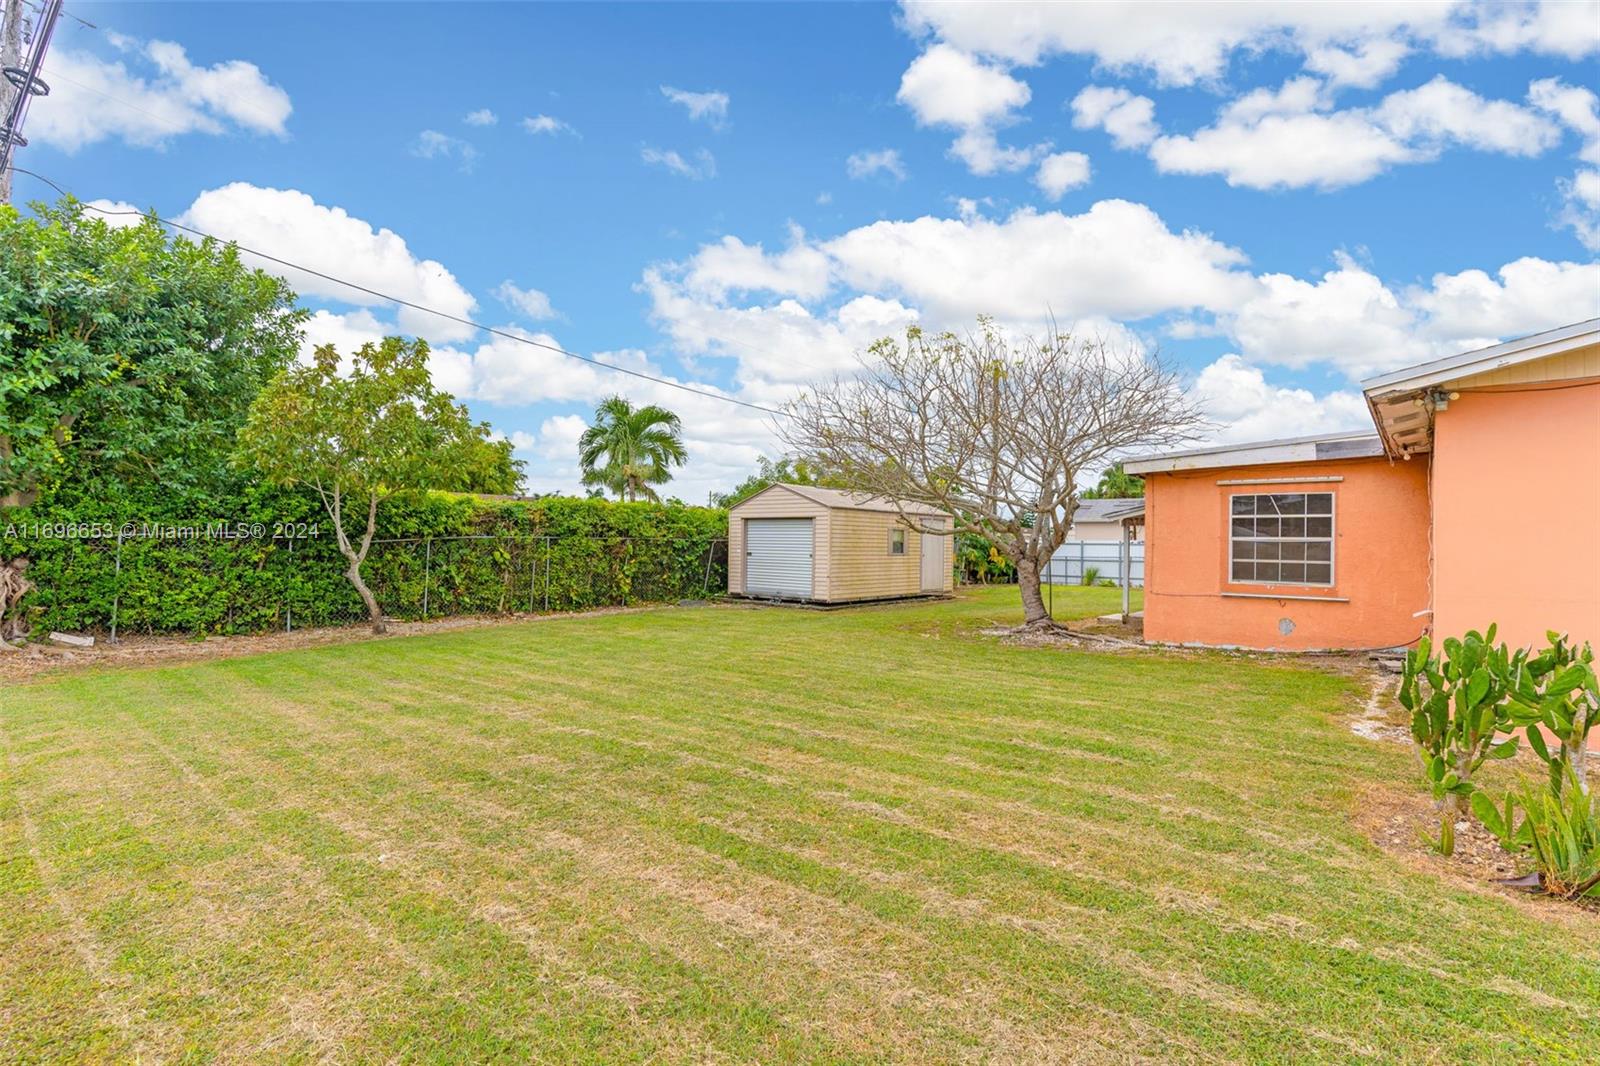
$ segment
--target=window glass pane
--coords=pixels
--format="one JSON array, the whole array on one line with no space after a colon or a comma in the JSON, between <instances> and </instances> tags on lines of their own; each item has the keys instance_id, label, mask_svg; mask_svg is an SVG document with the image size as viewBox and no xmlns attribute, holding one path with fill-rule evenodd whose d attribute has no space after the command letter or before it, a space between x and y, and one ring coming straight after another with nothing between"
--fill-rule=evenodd
<instances>
[{"instance_id":1,"label":"window glass pane","mask_svg":"<svg viewBox=\"0 0 1600 1066\"><path fill-rule=\"evenodd\" d=\"M1279 580L1279 563L1266 563L1256 562L1255 567L1255 577L1257 581L1270 582L1275 582Z\"/></svg>"},{"instance_id":2,"label":"window glass pane","mask_svg":"<svg viewBox=\"0 0 1600 1066\"><path fill-rule=\"evenodd\" d=\"M1261 537L1274 538L1280 536L1280 526L1281 520L1277 518L1257 518L1256 523L1256 536Z\"/></svg>"},{"instance_id":3,"label":"window glass pane","mask_svg":"<svg viewBox=\"0 0 1600 1066\"><path fill-rule=\"evenodd\" d=\"M1298 494L1290 494L1279 496L1281 513L1292 515L1299 515L1306 513L1306 496Z\"/></svg>"},{"instance_id":4,"label":"window glass pane","mask_svg":"<svg viewBox=\"0 0 1600 1066\"><path fill-rule=\"evenodd\" d=\"M1236 560L1252 560L1256 558L1256 541L1235 541L1232 546L1232 557Z\"/></svg>"},{"instance_id":5,"label":"window glass pane","mask_svg":"<svg viewBox=\"0 0 1600 1066\"><path fill-rule=\"evenodd\" d=\"M1255 519L1246 517L1247 518L1234 518L1231 523L1232 527L1232 532L1234 536L1249 536L1253 535L1255 524Z\"/></svg>"},{"instance_id":6,"label":"window glass pane","mask_svg":"<svg viewBox=\"0 0 1600 1066\"><path fill-rule=\"evenodd\" d=\"M1278 560L1280 556L1280 544L1272 541L1257 541L1256 546L1256 559L1261 560Z\"/></svg>"},{"instance_id":7,"label":"window glass pane","mask_svg":"<svg viewBox=\"0 0 1600 1066\"><path fill-rule=\"evenodd\" d=\"M1306 569L1305 564L1296 562L1284 562L1280 568L1280 580L1287 582L1304 582Z\"/></svg>"},{"instance_id":8,"label":"window glass pane","mask_svg":"<svg viewBox=\"0 0 1600 1066\"><path fill-rule=\"evenodd\" d=\"M1331 493L1310 494L1306 497L1307 505L1305 513L1319 515L1332 515L1333 511L1332 506L1333 497Z\"/></svg>"},{"instance_id":9,"label":"window glass pane","mask_svg":"<svg viewBox=\"0 0 1600 1066\"><path fill-rule=\"evenodd\" d=\"M1232 497L1232 515L1251 515L1255 513L1255 496L1243 495Z\"/></svg>"},{"instance_id":10,"label":"window glass pane","mask_svg":"<svg viewBox=\"0 0 1600 1066\"><path fill-rule=\"evenodd\" d=\"M1253 577L1253 564L1249 562L1241 562L1235 561L1232 567L1232 579L1235 581L1250 581Z\"/></svg>"},{"instance_id":11,"label":"window glass pane","mask_svg":"<svg viewBox=\"0 0 1600 1066\"><path fill-rule=\"evenodd\" d=\"M1311 561L1331 561L1331 550L1332 546L1330 541L1311 541L1306 544L1306 560Z\"/></svg>"},{"instance_id":12,"label":"window glass pane","mask_svg":"<svg viewBox=\"0 0 1600 1066\"><path fill-rule=\"evenodd\" d=\"M1305 543L1301 541L1286 541L1278 545L1281 559L1285 561L1302 561L1305 557Z\"/></svg>"},{"instance_id":13,"label":"window glass pane","mask_svg":"<svg viewBox=\"0 0 1600 1066\"><path fill-rule=\"evenodd\" d=\"M1312 517L1306 519L1306 536L1326 538L1332 536L1332 517Z\"/></svg>"},{"instance_id":14,"label":"window glass pane","mask_svg":"<svg viewBox=\"0 0 1600 1066\"><path fill-rule=\"evenodd\" d=\"M1304 538L1306 534L1307 519L1302 517L1289 517L1281 520L1281 535L1285 537Z\"/></svg>"},{"instance_id":15,"label":"window glass pane","mask_svg":"<svg viewBox=\"0 0 1600 1066\"><path fill-rule=\"evenodd\" d=\"M1326 584L1331 584L1331 565L1326 563L1320 564L1313 563L1306 566L1306 579L1309 583Z\"/></svg>"}]
</instances>

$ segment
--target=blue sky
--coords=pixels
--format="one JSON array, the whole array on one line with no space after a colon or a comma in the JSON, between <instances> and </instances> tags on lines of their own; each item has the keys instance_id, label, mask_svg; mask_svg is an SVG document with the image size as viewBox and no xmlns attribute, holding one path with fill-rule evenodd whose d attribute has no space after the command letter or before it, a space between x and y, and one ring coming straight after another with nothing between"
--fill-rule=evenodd
<instances>
[{"instance_id":1,"label":"blue sky","mask_svg":"<svg viewBox=\"0 0 1600 1066\"><path fill-rule=\"evenodd\" d=\"M47 69L56 91L35 106L19 161L89 200L149 207L278 255L566 347L764 404L778 404L815 376L849 371L856 350L912 322L959 327L984 312L1024 330L1050 316L1125 344L1156 348L1183 368L1226 439L1360 426L1362 375L1600 314L1600 4L1542 4L1059 5L149 4L69 6L97 29L63 19ZM575 437L596 400L614 390L682 413L692 458L670 491L697 502L781 449L764 415L625 378L294 278L316 317L312 338L348 344L389 331L420 333L436 344L435 377L516 441L538 492L575 486ZM43 185L19 177L18 199L48 195Z\"/></svg>"}]
</instances>

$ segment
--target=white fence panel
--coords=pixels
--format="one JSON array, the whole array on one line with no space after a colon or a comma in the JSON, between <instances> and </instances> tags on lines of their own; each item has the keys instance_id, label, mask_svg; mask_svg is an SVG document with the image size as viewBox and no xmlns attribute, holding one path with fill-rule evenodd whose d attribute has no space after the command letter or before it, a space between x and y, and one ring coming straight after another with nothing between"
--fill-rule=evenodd
<instances>
[{"instance_id":1,"label":"white fence panel","mask_svg":"<svg viewBox=\"0 0 1600 1066\"><path fill-rule=\"evenodd\" d=\"M1114 541L1067 541L1052 556L1045 578L1046 582L1053 584L1072 585L1082 584L1085 572L1090 569L1097 569L1097 580L1107 580L1121 584L1121 542ZM1144 542L1135 540L1129 545L1130 561L1130 585L1142 588L1144 580Z\"/></svg>"}]
</instances>

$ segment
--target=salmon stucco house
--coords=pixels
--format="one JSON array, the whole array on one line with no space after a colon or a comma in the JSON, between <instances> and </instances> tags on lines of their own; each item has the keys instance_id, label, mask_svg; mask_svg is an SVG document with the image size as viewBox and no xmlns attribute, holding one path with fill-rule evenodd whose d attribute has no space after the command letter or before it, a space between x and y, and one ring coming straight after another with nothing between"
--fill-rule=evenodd
<instances>
[{"instance_id":1,"label":"salmon stucco house","mask_svg":"<svg viewBox=\"0 0 1600 1066\"><path fill-rule=\"evenodd\" d=\"M1385 648L1407 645L1426 632L1448 637L1495 622L1513 646L1539 642L1550 628L1600 644L1600 318L1385 374L1363 383L1375 427L1363 431L1150 455L1125 464L1146 480L1145 636L1149 641L1282 650Z\"/></svg>"}]
</instances>

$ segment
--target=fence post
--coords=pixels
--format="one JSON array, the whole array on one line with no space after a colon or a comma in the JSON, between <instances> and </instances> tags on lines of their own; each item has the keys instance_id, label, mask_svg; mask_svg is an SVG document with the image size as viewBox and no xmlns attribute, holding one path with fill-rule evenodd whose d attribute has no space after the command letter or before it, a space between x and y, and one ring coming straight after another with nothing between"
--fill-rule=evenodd
<instances>
[{"instance_id":1,"label":"fence post","mask_svg":"<svg viewBox=\"0 0 1600 1066\"><path fill-rule=\"evenodd\" d=\"M544 538L545 560L544 605L545 614L549 612L549 599L551 575L551 547L550 538L547 534Z\"/></svg>"},{"instance_id":2,"label":"fence post","mask_svg":"<svg viewBox=\"0 0 1600 1066\"><path fill-rule=\"evenodd\" d=\"M113 602L111 614L109 643L114 644L118 643L117 631L120 600L120 576L122 548L124 536L123 531L119 528L116 545L114 567L114 581Z\"/></svg>"},{"instance_id":3,"label":"fence post","mask_svg":"<svg viewBox=\"0 0 1600 1066\"><path fill-rule=\"evenodd\" d=\"M295 539L291 536L288 542L288 552L289 556L284 593L285 605L286 633L292 633L292 594L294 571L294 555Z\"/></svg>"},{"instance_id":4,"label":"fence post","mask_svg":"<svg viewBox=\"0 0 1600 1066\"><path fill-rule=\"evenodd\" d=\"M538 563L537 556L530 550L529 554L530 560L529 602L528 611L531 615L534 611L535 592L538 569Z\"/></svg>"},{"instance_id":5,"label":"fence post","mask_svg":"<svg viewBox=\"0 0 1600 1066\"><path fill-rule=\"evenodd\" d=\"M432 538L430 534L425 540L425 567L422 612L423 621L427 621L429 612L429 597L431 578L431 548Z\"/></svg>"}]
</instances>

